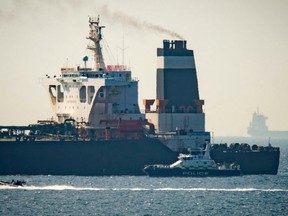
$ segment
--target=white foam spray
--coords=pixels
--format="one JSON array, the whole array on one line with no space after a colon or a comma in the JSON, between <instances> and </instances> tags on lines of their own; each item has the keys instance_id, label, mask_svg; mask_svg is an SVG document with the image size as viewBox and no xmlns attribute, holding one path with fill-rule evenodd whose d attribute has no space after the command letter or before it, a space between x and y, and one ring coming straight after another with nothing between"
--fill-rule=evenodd
<instances>
[{"instance_id":1,"label":"white foam spray","mask_svg":"<svg viewBox=\"0 0 288 216\"><path fill-rule=\"evenodd\" d=\"M0 190L43 190L60 191L64 190L83 191L213 191L218 192L216 191L231 192L254 192L252 191L258 192L256 191L263 192L288 192L288 190L284 189L279 189L273 188L275 189L257 188L140 188L136 187L130 188L119 188L99 187L101 188L95 187L82 187L67 185L48 185L46 186L21 186L17 187L13 186L0 186Z\"/></svg>"}]
</instances>

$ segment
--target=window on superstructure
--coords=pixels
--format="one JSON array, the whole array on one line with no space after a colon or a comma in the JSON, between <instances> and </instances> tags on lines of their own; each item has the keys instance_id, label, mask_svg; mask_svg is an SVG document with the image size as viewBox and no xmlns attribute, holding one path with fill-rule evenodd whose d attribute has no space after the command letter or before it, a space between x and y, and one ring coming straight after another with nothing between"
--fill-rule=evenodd
<instances>
[{"instance_id":1,"label":"window on superstructure","mask_svg":"<svg viewBox=\"0 0 288 216\"><path fill-rule=\"evenodd\" d=\"M80 102L82 103L86 103L86 86L82 86L80 89L79 96L80 94Z\"/></svg>"},{"instance_id":2,"label":"window on superstructure","mask_svg":"<svg viewBox=\"0 0 288 216\"><path fill-rule=\"evenodd\" d=\"M125 76L126 81L127 80L131 80L130 74L126 73Z\"/></svg>"},{"instance_id":3,"label":"window on superstructure","mask_svg":"<svg viewBox=\"0 0 288 216\"><path fill-rule=\"evenodd\" d=\"M63 89L61 85L57 85L57 101L59 102L63 102L64 100L64 93Z\"/></svg>"},{"instance_id":4,"label":"window on superstructure","mask_svg":"<svg viewBox=\"0 0 288 216\"><path fill-rule=\"evenodd\" d=\"M105 89L101 88L99 90L99 95L97 95L101 98L104 98L104 90Z\"/></svg>"},{"instance_id":5,"label":"window on superstructure","mask_svg":"<svg viewBox=\"0 0 288 216\"><path fill-rule=\"evenodd\" d=\"M49 85L49 92L51 100L53 104L56 104L56 100L57 94L56 86L54 85Z\"/></svg>"},{"instance_id":6,"label":"window on superstructure","mask_svg":"<svg viewBox=\"0 0 288 216\"><path fill-rule=\"evenodd\" d=\"M95 87L93 86L88 86L88 102L90 105L92 101L95 93Z\"/></svg>"}]
</instances>

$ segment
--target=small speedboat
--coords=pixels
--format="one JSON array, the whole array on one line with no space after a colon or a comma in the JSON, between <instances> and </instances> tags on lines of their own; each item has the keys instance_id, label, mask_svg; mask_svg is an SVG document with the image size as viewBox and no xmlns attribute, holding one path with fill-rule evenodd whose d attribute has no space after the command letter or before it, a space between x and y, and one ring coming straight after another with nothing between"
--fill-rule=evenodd
<instances>
[{"instance_id":1,"label":"small speedboat","mask_svg":"<svg viewBox=\"0 0 288 216\"><path fill-rule=\"evenodd\" d=\"M13 180L9 182L5 181L0 181L0 185L9 186L23 186L27 183L25 181L17 180L15 181Z\"/></svg>"}]
</instances>

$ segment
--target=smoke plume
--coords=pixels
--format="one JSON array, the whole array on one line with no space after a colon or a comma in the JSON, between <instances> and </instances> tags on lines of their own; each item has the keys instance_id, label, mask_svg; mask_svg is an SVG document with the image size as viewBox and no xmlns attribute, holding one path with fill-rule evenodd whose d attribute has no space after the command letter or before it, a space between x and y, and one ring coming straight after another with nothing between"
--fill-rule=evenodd
<instances>
[{"instance_id":1,"label":"smoke plume","mask_svg":"<svg viewBox=\"0 0 288 216\"><path fill-rule=\"evenodd\" d=\"M110 12L110 11L106 5L101 8L101 15L108 19L122 23L123 25L127 25L138 29L146 29L154 31L161 33L163 33L176 38L179 39L183 39L183 37L177 33L161 26L146 22L147 21L141 21L134 17L128 16L120 12Z\"/></svg>"}]
</instances>

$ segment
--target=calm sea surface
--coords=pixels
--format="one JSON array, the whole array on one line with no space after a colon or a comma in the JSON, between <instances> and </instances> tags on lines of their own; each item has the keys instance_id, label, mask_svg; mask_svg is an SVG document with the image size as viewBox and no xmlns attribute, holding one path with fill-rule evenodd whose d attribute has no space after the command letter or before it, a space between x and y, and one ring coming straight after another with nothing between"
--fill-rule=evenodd
<instances>
[{"instance_id":1,"label":"calm sea surface","mask_svg":"<svg viewBox=\"0 0 288 216\"><path fill-rule=\"evenodd\" d=\"M12 179L25 180L28 186L18 188L6 186L0 186L0 215L122 215L288 215L288 140L271 140L272 144L281 148L280 164L278 172L278 175L255 175L235 177L191 178L151 178L144 176L139 177L131 176L93 177L63 176L0 176L0 180L4 180L11 181ZM237 138L215 138L214 142L225 142L229 143L232 141L247 142L265 145L269 141L258 140L246 139Z\"/></svg>"}]
</instances>

